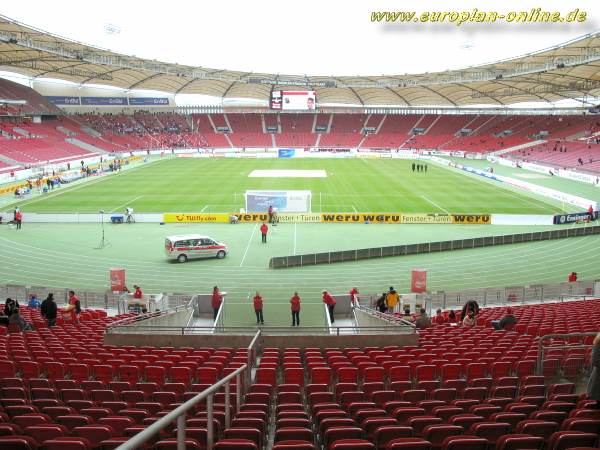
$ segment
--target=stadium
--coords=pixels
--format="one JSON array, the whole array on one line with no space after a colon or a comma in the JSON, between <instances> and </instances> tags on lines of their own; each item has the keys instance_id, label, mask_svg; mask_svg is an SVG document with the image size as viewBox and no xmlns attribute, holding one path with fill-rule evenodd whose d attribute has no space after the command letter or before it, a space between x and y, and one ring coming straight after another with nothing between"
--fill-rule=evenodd
<instances>
[{"instance_id":1,"label":"stadium","mask_svg":"<svg viewBox=\"0 0 600 450\"><path fill-rule=\"evenodd\" d=\"M531 43L515 46L504 28L481 41L478 57L469 52L473 42L459 44L462 59L441 70L447 43L412 27L405 35L380 22L391 13L372 13L371 24L385 31L366 45L383 52L399 36L423 46L413 59L415 70L397 75L374 75L366 61L346 57L352 36L336 57L305 53L315 63L313 74L332 70L340 75L291 75L297 50L291 34L248 69L245 49L267 43L258 23L230 38L241 48L198 55L197 48L183 45L181 25L154 33L148 24L136 29L136 20L106 24L97 40L85 31L104 20L73 11L71 23L47 21L12 6L0 15L0 291L6 301L0 327L0 450L219 449L221 450L506 450L600 448L600 34L594 29L593 11L566 11L562 22L590 19L585 28L568 28L568 33L532 33ZM514 13L514 19L540 22L545 11ZM136 11L138 24L158 18L151 9ZM135 34L145 30L150 50L137 46ZM328 39L313 32L301 50ZM441 28L453 46L458 28ZM198 6L196 12L208 16L219 6ZM209 23L204 39L217 38Z\"/></svg>"}]
</instances>

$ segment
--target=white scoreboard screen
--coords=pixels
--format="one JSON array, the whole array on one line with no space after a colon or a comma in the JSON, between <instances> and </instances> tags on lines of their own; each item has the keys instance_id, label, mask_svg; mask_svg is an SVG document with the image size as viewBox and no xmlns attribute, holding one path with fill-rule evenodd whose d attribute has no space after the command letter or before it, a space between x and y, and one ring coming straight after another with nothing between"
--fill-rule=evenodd
<instances>
[{"instance_id":1,"label":"white scoreboard screen","mask_svg":"<svg viewBox=\"0 0 600 450\"><path fill-rule=\"evenodd\" d=\"M271 92L270 107L275 110L316 110L316 91L285 91L275 90Z\"/></svg>"}]
</instances>

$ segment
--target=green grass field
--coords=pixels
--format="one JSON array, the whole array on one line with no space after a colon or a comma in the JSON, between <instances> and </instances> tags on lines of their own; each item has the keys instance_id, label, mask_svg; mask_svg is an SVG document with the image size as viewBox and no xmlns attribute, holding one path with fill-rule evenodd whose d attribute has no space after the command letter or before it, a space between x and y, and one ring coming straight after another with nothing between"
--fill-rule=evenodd
<instances>
[{"instance_id":1,"label":"green grass field","mask_svg":"<svg viewBox=\"0 0 600 450\"><path fill-rule=\"evenodd\" d=\"M345 293L355 284L363 294L374 294L393 286L401 292L409 292L410 269L423 268L428 270L428 288L432 291L556 282L564 281L567 273L576 270L582 279L600 278L600 266L597 262L598 236L488 248L281 270L268 269L269 259L274 256L434 241L542 230L553 227L458 225L294 224L283 224L271 229L268 244L261 244L257 224L160 224L106 225L107 248L97 250L101 229L99 224L25 223L20 231L7 226L0 226L0 283L102 291L109 287L109 268L120 267L126 268L128 285L140 284L146 292L171 292L206 293L216 285L229 293L227 321L229 325L253 325L255 321L249 296L259 289L265 300L266 325L286 325L289 318L289 298L296 289L303 299L302 325L323 325L323 315L320 292L324 287L335 293ZM231 211L243 207L242 194L246 189L311 189L313 193L313 211L340 212L425 212L550 214L561 210L562 205L504 188L495 182L429 164L427 173L412 173L409 160L313 160L174 159L138 165L116 175L90 179L18 203L25 212L96 212L100 209L119 211L130 205L138 212L209 212ZM204 233L229 244L231 253L223 260L198 260L180 264L167 261L163 249L165 236L190 232ZM249 171L256 169L322 169L327 171L327 178L286 179L248 178ZM576 195L580 183L570 182L567 188ZM10 210L10 198L5 196L3 210ZM552 180L543 180L551 186Z\"/></svg>"},{"instance_id":2,"label":"green grass field","mask_svg":"<svg viewBox=\"0 0 600 450\"><path fill-rule=\"evenodd\" d=\"M533 197L513 190L503 188L499 184L428 163L428 173L412 173L411 161L397 160L349 159L298 159L294 160L217 158L211 159L175 159L151 163L105 178L95 179L70 188L53 191L46 196L20 202L25 212L55 213L72 212L96 212L100 209L110 212L122 212L127 205L140 212L233 212L244 206L244 191L267 189L312 190L312 212L336 212L481 213L547 214L560 211L562 206L547 199ZM249 178L248 174L255 169L319 169L327 171L326 178Z\"/></svg>"}]
</instances>

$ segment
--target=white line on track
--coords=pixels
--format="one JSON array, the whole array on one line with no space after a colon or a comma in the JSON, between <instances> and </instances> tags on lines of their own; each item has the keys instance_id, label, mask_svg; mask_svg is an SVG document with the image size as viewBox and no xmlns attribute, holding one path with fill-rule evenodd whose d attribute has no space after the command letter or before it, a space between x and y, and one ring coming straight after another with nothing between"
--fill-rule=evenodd
<instances>
[{"instance_id":1,"label":"white line on track","mask_svg":"<svg viewBox=\"0 0 600 450\"><path fill-rule=\"evenodd\" d=\"M201 210L200 212L204 212L208 207L210 205L206 204Z\"/></svg>"},{"instance_id":2,"label":"white line on track","mask_svg":"<svg viewBox=\"0 0 600 450\"><path fill-rule=\"evenodd\" d=\"M241 261L240 263L240 267L242 267L243 264L248 251L250 246L252 242L253 237L258 226L258 223L256 223L255 226L254 226L246 248Z\"/></svg>"},{"instance_id":3,"label":"white line on track","mask_svg":"<svg viewBox=\"0 0 600 450\"><path fill-rule=\"evenodd\" d=\"M357 213L358 212L355 206L353 204L352 207L355 213Z\"/></svg>"},{"instance_id":4,"label":"white line on track","mask_svg":"<svg viewBox=\"0 0 600 450\"><path fill-rule=\"evenodd\" d=\"M116 207L110 211L109 212L109 213L113 213L128 205L141 198L145 196L144 195L140 195L124 203L123 204Z\"/></svg>"},{"instance_id":5,"label":"white line on track","mask_svg":"<svg viewBox=\"0 0 600 450\"><path fill-rule=\"evenodd\" d=\"M425 196L421 196L421 198L422 198L431 204L444 212L444 213L449 214L450 214L449 211L448 211L437 204Z\"/></svg>"},{"instance_id":6,"label":"white line on track","mask_svg":"<svg viewBox=\"0 0 600 450\"><path fill-rule=\"evenodd\" d=\"M294 226L294 231L293 248L293 255L296 255L297 241L297 224L295 221Z\"/></svg>"}]
</instances>

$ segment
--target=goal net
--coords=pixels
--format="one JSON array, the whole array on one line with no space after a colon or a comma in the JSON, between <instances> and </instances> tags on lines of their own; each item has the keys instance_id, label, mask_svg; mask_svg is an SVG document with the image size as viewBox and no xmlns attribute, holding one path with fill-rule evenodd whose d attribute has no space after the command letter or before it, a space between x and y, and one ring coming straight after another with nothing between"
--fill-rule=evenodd
<instances>
[{"instance_id":1,"label":"goal net","mask_svg":"<svg viewBox=\"0 0 600 450\"><path fill-rule=\"evenodd\" d=\"M278 212L291 212L306 213L311 212L311 199L312 195L310 190L291 190L271 191L254 190L245 192L245 206L247 212L266 212L270 206L277 209Z\"/></svg>"}]
</instances>

